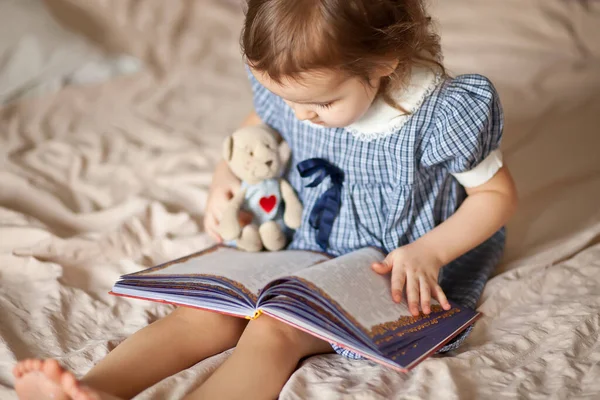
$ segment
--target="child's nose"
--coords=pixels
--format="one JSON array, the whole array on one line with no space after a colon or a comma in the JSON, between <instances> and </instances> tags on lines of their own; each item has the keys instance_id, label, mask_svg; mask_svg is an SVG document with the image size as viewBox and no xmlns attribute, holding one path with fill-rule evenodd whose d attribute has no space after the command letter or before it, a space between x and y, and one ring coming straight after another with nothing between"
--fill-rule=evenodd
<instances>
[{"instance_id":1,"label":"child's nose","mask_svg":"<svg viewBox=\"0 0 600 400\"><path fill-rule=\"evenodd\" d=\"M297 119L302 120L310 120L314 119L317 115L314 111L304 109L304 108L300 107L296 107L294 108L295 114Z\"/></svg>"}]
</instances>

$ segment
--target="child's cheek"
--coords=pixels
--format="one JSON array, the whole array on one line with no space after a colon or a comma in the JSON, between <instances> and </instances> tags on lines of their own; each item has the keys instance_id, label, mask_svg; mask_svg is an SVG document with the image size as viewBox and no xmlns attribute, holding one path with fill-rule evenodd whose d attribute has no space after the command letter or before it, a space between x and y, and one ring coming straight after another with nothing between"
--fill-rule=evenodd
<instances>
[{"instance_id":1,"label":"child's cheek","mask_svg":"<svg viewBox=\"0 0 600 400\"><path fill-rule=\"evenodd\" d=\"M352 104L344 104L346 105L341 105L331 114L330 118L335 121L335 126L347 126L356 121L357 117L356 116L356 111Z\"/></svg>"}]
</instances>

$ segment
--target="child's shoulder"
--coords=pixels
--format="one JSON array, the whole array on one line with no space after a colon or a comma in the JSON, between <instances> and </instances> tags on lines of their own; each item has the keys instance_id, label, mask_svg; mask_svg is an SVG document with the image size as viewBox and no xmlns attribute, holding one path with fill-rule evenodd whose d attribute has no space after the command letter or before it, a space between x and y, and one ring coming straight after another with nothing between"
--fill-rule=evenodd
<instances>
[{"instance_id":1,"label":"child's shoulder","mask_svg":"<svg viewBox=\"0 0 600 400\"><path fill-rule=\"evenodd\" d=\"M402 89L392 94L391 99L395 104L390 104L389 100L382 97L377 98L365 116L346 128L358 138L367 141L398 134L403 129L409 129L417 132L428 131L422 127L434 125L438 119L451 119L461 124L470 118L480 119L493 113L492 109L498 105L498 96L492 82L483 75L475 74L468 74L455 77L444 76L431 69L423 67L415 67L412 71L408 80Z\"/></svg>"},{"instance_id":2,"label":"child's shoulder","mask_svg":"<svg viewBox=\"0 0 600 400\"><path fill-rule=\"evenodd\" d=\"M465 106L477 104L490 106L499 102L499 97L495 87L489 78L479 74L466 74L453 77L446 77L441 84L437 93L438 101L436 106L447 109L454 112L457 108L464 108Z\"/></svg>"},{"instance_id":3,"label":"child's shoulder","mask_svg":"<svg viewBox=\"0 0 600 400\"><path fill-rule=\"evenodd\" d=\"M429 103L432 110L429 129L424 130L422 145L421 163L426 166L443 165L451 173L462 173L473 168L498 148L503 133L503 113L498 94L492 82L485 76L478 74L466 74L453 77L446 77L439 87Z\"/></svg>"}]
</instances>

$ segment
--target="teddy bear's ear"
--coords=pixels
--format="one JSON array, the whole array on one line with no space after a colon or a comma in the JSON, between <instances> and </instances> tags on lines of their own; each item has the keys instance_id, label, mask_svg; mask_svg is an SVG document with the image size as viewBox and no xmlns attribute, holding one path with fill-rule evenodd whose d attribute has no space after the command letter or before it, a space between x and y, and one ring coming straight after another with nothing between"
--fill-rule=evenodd
<instances>
[{"instance_id":1,"label":"teddy bear's ear","mask_svg":"<svg viewBox=\"0 0 600 400\"><path fill-rule=\"evenodd\" d=\"M282 141L279 145L278 151L280 159L281 165L285 167L288 163L290 159L291 155L291 150L287 142L286 141Z\"/></svg>"},{"instance_id":2,"label":"teddy bear's ear","mask_svg":"<svg viewBox=\"0 0 600 400\"><path fill-rule=\"evenodd\" d=\"M228 136L225 140L223 146L223 157L227 162L231 161L233 150L234 140L232 136Z\"/></svg>"}]
</instances>

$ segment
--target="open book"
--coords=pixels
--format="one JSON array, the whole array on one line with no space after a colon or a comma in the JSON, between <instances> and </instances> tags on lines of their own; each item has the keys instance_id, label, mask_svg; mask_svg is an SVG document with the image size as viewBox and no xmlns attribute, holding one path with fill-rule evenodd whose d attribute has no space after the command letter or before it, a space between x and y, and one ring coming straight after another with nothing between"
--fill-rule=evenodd
<instances>
[{"instance_id":1,"label":"open book","mask_svg":"<svg viewBox=\"0 0 600 400\"><path fill-rule=\"evenodd\" d=\"M337 258L315 252L289 250L278 252L249 253L221 245L217 246L159 266L121 277L112 290L112 294L210 310L238 317L253 319L265 314L320 338L338 345L374 361L398 370L407 371L429 356L476 320L481 314L451 303L453 308L445 312L438 303L433 302L431 315L411 316L405 302L398 304L391 300L390 278L373 273L370 266L374 261L382 261L385 255L375 248L365 248Z\"/></svg>"}]
</instances>

